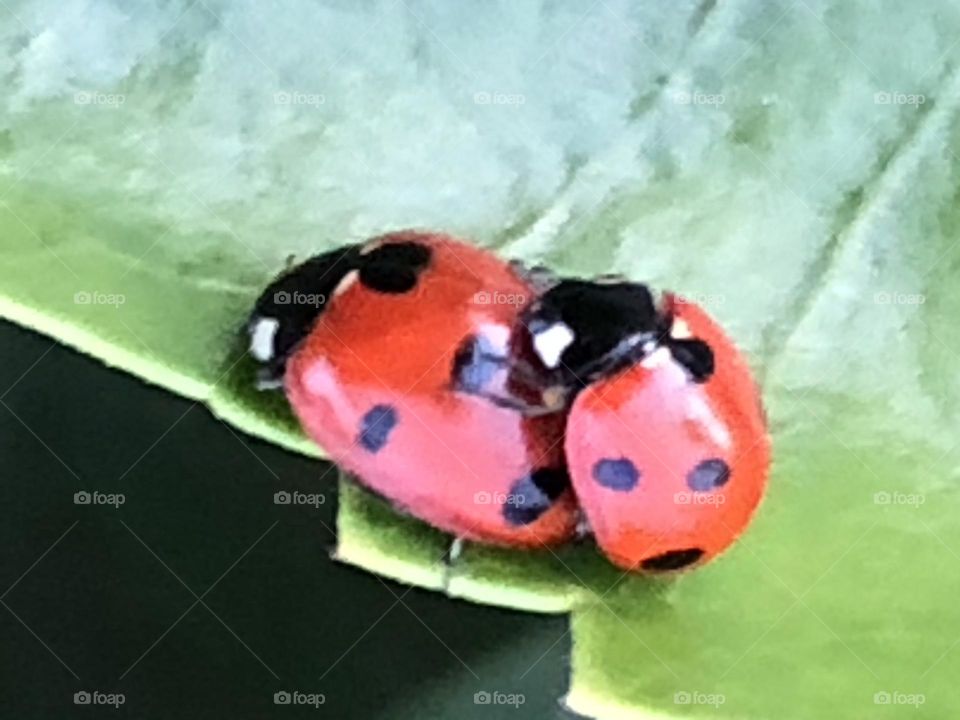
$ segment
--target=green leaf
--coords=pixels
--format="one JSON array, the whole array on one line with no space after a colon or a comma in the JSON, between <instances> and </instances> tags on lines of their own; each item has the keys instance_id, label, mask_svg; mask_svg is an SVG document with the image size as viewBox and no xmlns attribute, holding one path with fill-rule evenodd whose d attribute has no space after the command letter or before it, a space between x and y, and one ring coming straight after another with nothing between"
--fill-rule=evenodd
<instances>
[{"instance_id":1,"label":"green leaf","mask_svg":"<svg viewBox=\"0 0 960 720\"><path fill-rule=\"evenodd\" d=\"M623 576L587 544L535 554L471 547L451 570L441 562L449 538L393 511L345 479L341 486L338 556L344 561L455 596L541 611L575 610L571 708L597 717L949 717L960 699L953 680L960 669L958 438L960 296L951 282L960 268L960 74L960 8L946 0L929 0L921 14L905 3L832 0L630 3L605 0L590 8L579 3L507 4L483 10L404 2L348 9L329 2L274 14L253 4L173 3L131 11L105 4L89 7L82 32L67 15L36 1L16 5L16 19L0 24L5 91L0 122L0 313L208 406L226 421L292 449L315 454L279 397L255 393L236 332L258 290L286 261L388 229L423 225L468 235L505 253L585 274L615 271L690 295L721 320L749 354L762 382L774 439L775 463L768 497L751 529L728 554L704 569L669 581Z\"/></svg>"}]
</instances>

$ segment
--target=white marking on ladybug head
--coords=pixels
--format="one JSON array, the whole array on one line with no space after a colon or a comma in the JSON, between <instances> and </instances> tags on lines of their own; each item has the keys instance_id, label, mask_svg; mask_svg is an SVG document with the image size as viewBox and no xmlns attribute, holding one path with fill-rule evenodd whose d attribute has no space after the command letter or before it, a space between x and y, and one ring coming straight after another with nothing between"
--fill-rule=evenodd
<instances>
[{"instance_id":1,"label":"white marking on ladybug head","mask_svg":"<svg viewBox=\"0 0 960 720\"><path fill-rule=\"evenodd\" d=\"M250 330L250 352L259 362L268 362L274 358L274 340L280 324L276 318L262 317L254 321Z\"/></svg>"},{"instance_id":2,"label":"white marking on ladybug head","mask_svg":"<svg viewBox=\"0 0 960 720\"><path fill-rule=\"evenodd\" d=\"M534 350L546 367L553 369L559 365L562 354L573 342L576 336L572 329L562 322L557 322L539 331L534 333L533 340Z\"/></svg>"},{"instance_id":3,"label":"white marking on ladybug head","mask_svg":"<svg viewBox=\"0 0 960 720\"><path fill-rule=\"evenodd\" d=\"M683 320L679 319L675 319L672 324L670 331L671 337L678 339L687 339L693 337L693 336L688 324Z\"/></svg>"}]
</instances>

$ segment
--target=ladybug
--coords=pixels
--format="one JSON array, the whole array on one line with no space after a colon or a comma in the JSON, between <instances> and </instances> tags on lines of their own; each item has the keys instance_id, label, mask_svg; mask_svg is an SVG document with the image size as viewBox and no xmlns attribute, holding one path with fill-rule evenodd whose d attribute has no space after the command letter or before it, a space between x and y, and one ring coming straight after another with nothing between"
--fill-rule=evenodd
<instances>
[{"instance_id":1,"label":"ladybug","mask_svg":"<svg viewBox=\"0 0 960 720\"><path fill-rule=\"evenodd\" d=\"M574 489L599 548L614 564L626 570L654 573L679 570L706 562L731 545L748 524L763 495L770 462L770 445L758 392L744 357L715 321L700 307L666 292L659 300L643 285L608 277L600 282L560 280L525 311L523 319L537 355L569 398L565 452Z\"/></svg>"},{"instance_id":2,"label":"ladybug","mask_svg":"<svg viewBox=\"0 0 960 720\"><path fill-rule=\"evenodd\" d=\"M533 351L513 332L523 307L535 292L518 271L489 252L445 235L405 230L314 257L284 273L267 288L256 303L247 325L251 355L259 362L258 385L282 388L306 432L343 468L399 509L463 540L528 547L564 542L575 533L576 506L563 456L563 414L555 411L527 412L543 405L538 384L522 372L524 356L535 362Z\"/></svg>"}]
</instances>

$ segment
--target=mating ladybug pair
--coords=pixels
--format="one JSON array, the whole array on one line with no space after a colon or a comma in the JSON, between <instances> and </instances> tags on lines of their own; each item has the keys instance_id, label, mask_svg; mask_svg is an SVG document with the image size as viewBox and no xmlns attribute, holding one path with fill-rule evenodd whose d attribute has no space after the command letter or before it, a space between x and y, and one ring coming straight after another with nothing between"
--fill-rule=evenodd
<instances>
[{"instance_id":1,"label":"mating ladybug pair","mask_svg":"<svg viewBox=\"0 0 960 720\"><path fill-rule=\"evenodd\" d=\"M541 268L526 269L449 236L411 231L391 234L314 257L282 274L259 297L248 324L251 353L260 364L260 387L282 387L307 433L339 464L399 509L463 540L524 547L559 544L588 529L605 555L619 567L644 572L672 571L707 561L730 545L747 524L763 494L771 456L758 393L742 355L703 309L668 294L656 298L646 286L610 277L590 281L556 278Z\"/></svg>"}]
</instances>

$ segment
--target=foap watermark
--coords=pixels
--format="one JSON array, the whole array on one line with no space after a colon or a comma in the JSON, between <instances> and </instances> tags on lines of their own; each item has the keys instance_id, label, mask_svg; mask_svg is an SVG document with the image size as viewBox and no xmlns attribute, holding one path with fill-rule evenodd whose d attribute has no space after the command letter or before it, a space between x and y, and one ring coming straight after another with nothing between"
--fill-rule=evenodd
<instances>
[{"instance_id":1,"label":"foap watermark","mask_svg":"<svg viewBox=\"0 0 960 720\"><path fill-rule=\"evenodd\" d=\"M279 291L274 294L274 301L276 305L282 305L305 306L317 308L323 306L326 302L326 296L322 294L308 293L297 291L291 292Z\"/></svg>"},{"instance_id":2,"label":"foap watermark","mask_svg":"<svg viewBox=\"0 0 960 720\"><path fill-rule=\"evenodd\" d=\"M884 291L873 294L874 304L883 305L921 305L926 303L926 295L915 293L908 293L893 291Z\"/></svg>"},{"instance_id":3,"label":"foap watermark","mask_svg":"<svg viewBox=\"0 0 960 720\"><path fill-rule=\"evenodd\" d=\"M126 502L125 494L121 493L104 493L96 490L91 492L83 490L74 493L73 498L74 505L106 505L111 506L117 509Z\"/></svg>"},{"instance_id":4,"label":"foap watermark","mask_svg":"<svg viewBox=\"0 0 960 720\"><path fill-rule=\"evenodd\" d=\"M275 705L309 706L317 709L327 701L323 693L308 693L297 690L288 691L284 690L273 693L273 701Z\"/></svg>"},{"instance_id":5,"label":"foap watermark","mask_svg":"<svg viewBox=\"0 0 960 720\"><path fill-rule=\"evenodd\" d=\"M326 103L325 95L317 93L309 93L298 91L279 91L274 93L273 97L275 105L292 106L302 106L318 108Z\"/></svg>"},{"instance_id":6,"label":"foap watermark","mask_svg":"<svg viewBox=\"0 0 960 720\"><path fill-rule=\"evenodd\" d=\"M671 96L672 101L678 105L716 106L717 107L724 105L726 101L725 95L705 93L698 91L691 92L687 91L676 91Z\"/></svg>"},{"instance_id":7,"label":"foap watermark","mask_svg":"<svg viewBox=\"0 0 960 720\"><path fill-rule=\"evenodd\" d=\"M473 303L479 305L502 305L521 306L525 304L527 299L526 295L519 293L507 293L496 291L481 291L474 294L473 299Z\"/></svg>"},{"instance_id":8,"label":"foap watermark","mask_svg":"<svg viewBox=\"0 0 960 720\"><path fill-rule=\"evenodd\" d=\"M480 491L474 494L474 503L478 505L488 505L493 504L500 505L504 504L514 506L523 506L525 502L524 494L496 492Z\"/></svg>"},{"instance_id":9,"label":"foap watermark","mask_svg":"<svg viewBox=\"0 0 960 720\"><path fill-rule=\"evenodd\" d=\"M915 94L900 92L878 92L874 94L874 103L877 105L895 105L918 106L925 104L927 98L922 94Z\"/></svg>"},{"instance_id":10,"label":"foap watermark","mask_svg":"<svg viewBox=\"0 0 960 720\"><path fill-rule=\"evenodd\" d=\"M678 705L701 705L710 706L717 708L725 704L726 699L724 694L716 693L708 693L697 691L677 691L674 695L674 703Z\"/></svg>"},{"instance_id":11,"label":"foap watermark","mask_svg":"<svg viewBox=\"0 0 960 720\"><path fill-rule=\"evenodd\" d=\"M275 505L302 505L311 506L317 508L325 503L325 495L321 493L306 493L298 491L284 491L277 491L272 498Z\"/></svg>"},{"instance_id":12,"label":"foap watermark","mask_svg":"<svg viewBox=\"0 0 960 720\"><path fill-rule=\"evenodd\" d=\"M73 100L76 105L89 106L99 106L113 108L117 108L125 103L126 98L124 94L105 93L97 91L79 91L74 93Z\"/></svg>"},{"instance_id":13,"label":"foap watermark","mask_svg":"<svg viewBox=\"0 0 960 720\"><path fill-rule=\"evenodd\" d=\"M525 695L521 693L507 693L500 691L477 691L472 698L475 705L502 705L511 706L518 708L525 703Z\"/></svg>"},{"instance_id":14,"label":"foap watermark","mask_svg":"<svg viewBox=\"0 0 960 720\"><path fill-rule=\"evenodd\" d=\"M722 506L725 502L725 496L721 494L706 492L676 492L673 497L674 503L678 505L707 505Z\"/></svg>"},{"instance_id":15,"label":"foap watermark","mask_svg":"<svg viewBox=\"0 0 960 720\"><path fill-rule=\"evenodd\" d=\"M722 294L702 293L693 292L695 293L674 293L674 299L677 304L683 304L698 305L703 307L720 306L726 303L726 296Z\"/></svg>"},{"instance_id":16,"label":"foap watermark","mask_svg":"<svg viewBox=\"0 0 960 720\"><path fill-rule=\"evenodd\" d=\"M922 506L925 502L925 495L916 493L907 493L896 491L880 491L873 494L873 501L875 505L890 506L906 506L916 508Z\"/></svg>"},{"instance_id":17,"label":"foap watermark","mask_svg":"<svg viewBox=\"0 0 960 720\"><path fill-rule=\"evenodd\" d=\"M516 93L491 92L482 91L474 93L473 98L476 105L498 105L517 106L524 105L526 100L525 95Z\"/></svg>"},{"instance_id":18,"label":"foap watermark","mask_svg":"<svg viewBox=\"0 0 960 720\"><path fill-rule=\"evenodd\" d=\"M902 705L911 706L918 708L925 704L925 695L920 693L908 693L896 690L890 691L879 691L874 694L872 702L876 705Z\"/></svg>"},{"instance_id":19,"label":"foap watermark","mask_svg":"<svg viewBox=\"0 0 960 720\"><path fill-rule=\"evenodd\" d=\"M126 296L119 293L110 293L98 291L79 291L74 294L73 299L74 304L79 305L102 306L111 306L118 308L126 303Z\"/></svg>"},{"instance_id":20,"label":"foap watermark","mask_svg":"<svg viewBox=\"0 0 960 720\"><path fill-rule=\"evenodd\" d=\"M74 693L72 702L76 705L101 705L110 706L116 709L125 703L125 695L122 693L108 693L96 690L92 691L84 691Z\"/></svg>"}]
</instances>

